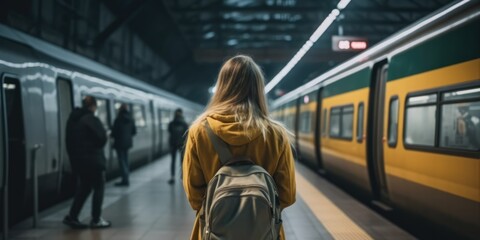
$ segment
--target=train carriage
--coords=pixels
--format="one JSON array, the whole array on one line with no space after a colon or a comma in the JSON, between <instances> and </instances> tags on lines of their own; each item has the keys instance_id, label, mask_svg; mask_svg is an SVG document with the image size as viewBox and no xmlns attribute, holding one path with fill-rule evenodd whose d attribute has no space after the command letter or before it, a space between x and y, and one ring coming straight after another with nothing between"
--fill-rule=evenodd
<instances>
[{"instance_id":1,"label":"train carriage","mask_svg":"<svg viewBox=\"0 0 480 240\"><path fill-rule=\"evenodd\" d=\"M66 121L73 108L81 105L82 98L88 94L97 97L97 116L109 132L121 103L128 104L137 128L137 132L130 154L130 163L132 167L140 166L168 151L168 136L167 127L176 108L184 108L186 120L192 120L204 107L167 92L151 86L100 64L0 24L0 71L2 83L1 94L1 148L2 160L0 164L0 187L6 198L2 199L2 211L0 215L7 214L11 226L32 213L33 179L38 179L39 204L41 209L73 195L74 183L64 141ZM104 151L107 159L107 177L111 178L118 175L119 171L118 161L109 141Z\"/></svg>"},{"instance_id":2,"label":"train carriage","mask_svg":"<svg viewBox=\"0 0 480 240\"><path fill-rule=\"evenodd\" d=\"M387 39L375 46L280 98L273 103L274 108L283 108L290 103L289 112L283 112L283 119L294 119L287 126L295 127L297 147L304 162L316 168L320 167L323 172L350 185L349 190L364 194L376 205L384 209L396 209L429 225L437 226L444 233L451 233L458 237L474 239L480 235L480 44L480 3L476 1L459 1L437 12ZM304 102L312 94L319 94L315 115ZM313 129L302 128L309 121L315 121Z\"/></svg>"}]
</instances>

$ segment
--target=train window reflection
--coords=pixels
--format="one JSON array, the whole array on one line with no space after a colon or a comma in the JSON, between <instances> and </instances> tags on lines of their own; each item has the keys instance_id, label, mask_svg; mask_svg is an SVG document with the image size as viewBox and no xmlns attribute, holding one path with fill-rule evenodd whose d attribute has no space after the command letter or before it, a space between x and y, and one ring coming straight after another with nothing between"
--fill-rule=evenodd
<instances>
[{"instance_id":1,"label":"train window reflection","mask_svg":"<svg viewBox=\"0 0 480 240\"><path fill-rule=\"evenodd\" d=\"M358 107L357 132L357 140L358 142L362 142L363 138L363 130L364 122L363 124L364 118L364 106L363 102L361 103L360 103Z\"/></svg>"},{"instance_id":2,"label":"train window reflection","mask_svg":"<svg viewBox=\"0 0 480 240\"><path fill-rule=\"evenodd\" d=\"M110 129L109 119L108 104L107 100L106 99L96 98L97 102L97 110L95 113L95 115L99 118L103 125L105 129Z\"/></svg>"},{"instance_id":3,"label":"train window reflection","mask_svg":"<svg viewBox=\"0 0 480 240\"><path fill-rule=\"evenodd\" d=\"M405 142L411 145L434 146L435 142L435 137L436 115L435 117L436 109L436 104L431 106L409 107L406 112L405 135Z\"/></svg>"},{"instance_id":4,"label":"train window reflection","mask_svg":"<svg viewBox=\"0 0 480 240\"><path fill-rule=\"evenodd\" d=\"M422 104L435 103L437 100L437 94L429 94L431 95L426 95L411 97L408 99L407 104L409 106Z\"/></svg>"},{"instance_id":5,"label":"train window reflection","mask_svg":"<svg viewBox=\"0 0 480 240\"><path fill-rule=\"evenodd\" d=\"M332 137L339 137L340 135L340 112L341 114L340 108L332 108L330 114L330 124L329 135Z\"/></svg>"},{"instance_id":6,"label":"train window reflection","mask_svg":"<svg viewBox=\"0 0 480 240\"><path fill-rule=\"evenodd\" d=\"M448 92L443 94L443 100L447 101L448 100L457 100L473 98L479 98L480 96L480 87L478 88L463 90Z\"/></svg>"},{"instance_id":7,"label":"train window reflection","mask_svg":"<svg viewBox=\"0 0 480 240\"><path fill-rule=\"evenodd\" d=\"M145 127L146 125L144 108L142 105L134 104L132 107L132 111L133 117L135 121L136 127Z\"/></svg>"},{"instance_id":8,"label":"train window reflection","mask_svg":"<svg viewBox=\"0 0 480 240\"><path fill-rule=\"evenodd\" d=\"M310 133L311 131L311 113L308 111L307 111L300 114L300 122L299 131L305 133Z\"/></svg>"},{"instance_id":9,"label":"train window reflection","mask_svg":"<svg viewBox=\"0 0 480 240\"><path fill-rule=\"evenodd\" d=\"M322 136L326 136L327 134L327 118L328 120L327 116L328 112L327 114L327 109L324 109L323 112L323 116L322 120L323 118L322 125Z\"/></svg>"},{"instance_id":10,"label":"train window reflection","mask_svg":"<svg viewBox=\"0 0 480 240\"><path fill-rule=\"evenodd\" d=\"M398 129L398 98L394 97L390 100L389 116L388 131L388 145L394 147L392 146L396 146L397 141Z\"/></svg>"},{"instance_id":11,"label":"train window reflection","mask_svg":"<svg viewBox=\"0 0 480 240\"><path fill-rule=\"evenodd\" d=\"M351 139L353 135L353 106L348 106L350 107L344 107L342 110L342 117L341 136L343 138L347 138Z\"/></svg>"},{"instance_id":12,"label":"train window reflection","mask_svg":"<svg viewBox=\"0 0 480 240\"><path fill-rule=\"evenodd\" d=\"M476 150L480 149L480 100L475 102L447 104L442 105L442 111L440 139L440 146L442 147L471 150Z\"/></svg>"}]
</instances>

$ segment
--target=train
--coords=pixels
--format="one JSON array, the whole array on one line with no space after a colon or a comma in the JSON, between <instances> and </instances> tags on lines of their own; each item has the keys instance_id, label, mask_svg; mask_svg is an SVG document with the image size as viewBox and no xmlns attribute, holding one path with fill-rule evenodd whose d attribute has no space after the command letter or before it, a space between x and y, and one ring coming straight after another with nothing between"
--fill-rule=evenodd
<instances>
[{"instance_id":1,"label":"train","mask_svg":"<svg viewBox=\"0 0 480 240\"><path fill-rule=\"evenodd\" d=\"M435 12L348 60L284 95L272 101L272 116L281 122L295 134L295 147L301 160L307 165L336 182L383 212L398 212L407 219L438 230L446 236L456 236L463 239L477 239L480 235L480 17L480 1L457 1Z\"/></svg>"},{"instance_id":2,"label":"train","mask_svg":"<svg viewBox=\"0 0 480 240\"><path fill-rule=\"evenodd\" d=\"M96 97L98 106L96 114L108 132L112 126L119 107L122 103L128 104L137 128L137 134L134 138L133 147L130 151L130 164L134 168L147 163L168 152L168 123L172 120L174 109L182 108L187 122L191 122L203 109L202 105L185 99L119 72L97 62L33 37L4 25L0 25L0 70L2 86L0 93L0 155L2 156L0 164L0 184L2 195L2 222L11 226L32 215L35 188L39 191L38 202L41 210L72 196L75 183L65 145L65 128L68 117L73 108L81 106L82 98L87 95ZM110 140L104 150L107 161L107 178L117 177L119 173L118 162ZM38 187L34 188L34 179L38 179Z\"/></svg>"}]
</instances>

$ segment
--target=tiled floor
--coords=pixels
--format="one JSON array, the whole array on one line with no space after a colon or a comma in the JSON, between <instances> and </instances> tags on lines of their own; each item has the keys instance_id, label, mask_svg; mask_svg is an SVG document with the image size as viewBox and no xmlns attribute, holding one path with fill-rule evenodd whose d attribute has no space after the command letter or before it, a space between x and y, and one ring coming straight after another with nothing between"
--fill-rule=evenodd
<instances>
[{"instance_id":1,"label":"tiled floor","mask_svg":"<svg viewBox=\"0 0 480 240\"><path fill-rule=\"evenodd\" d=\"M10 239L19 240L53 240L57 239L74 240L90 239L97 240L119 240L188 239L195 215L188 204L180 181L173 185L166 184L169 177L169 157L164 157L152 163L131 173L131 185L127 188L120 188L112 186L115 180L108 183L105 198L103 216L114 223L110 229L88 230L71 230L60 222L68 211L71 201L64 202L41 213L39 226L35 229L31 229L31 222L26 221L13 228L10 233ZM285 232L288 240L349 239L413 239L413 238L375 213L371 211L326 181L303 166L297 165L297 171L298 179L297 184L298 194L296 203L284 211L283 215ZM90 205L88 200L82 212L81 219L85 222L89 221ZM326 203L317 204L317 199L326 199ZM340 226L344 223L351 227Z\"/></svg>"}]
</instances>

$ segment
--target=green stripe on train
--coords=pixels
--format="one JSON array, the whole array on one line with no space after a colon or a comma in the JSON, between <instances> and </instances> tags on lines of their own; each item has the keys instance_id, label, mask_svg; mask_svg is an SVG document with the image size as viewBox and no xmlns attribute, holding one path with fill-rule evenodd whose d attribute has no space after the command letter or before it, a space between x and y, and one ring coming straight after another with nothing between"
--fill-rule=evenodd
<instances>
[{"instance_id":1,"label":"green stripe on train","mask_svg":"<svg viewBox=\"0 0 480 240\"><path fill-rule=\"evenodd\" d=\"M396 55L392 59L389 66L388 82L412 75L443 67L475 59L480 57L480 19L466 25L443 34Z\"/></svg>"},{"instance_id":2,"label":"green stripe on train","mask_svg":"<svg viewBox=\"0 0 480 240\"><path fill-rule=\"evenodd\" d=\"M369 87L370 81L370 72L371 72L370 68L365 68L355 73L326 86L324 89L323 96L324 98L356 90L367 87Z\"/></svg>"}]
</instances>

